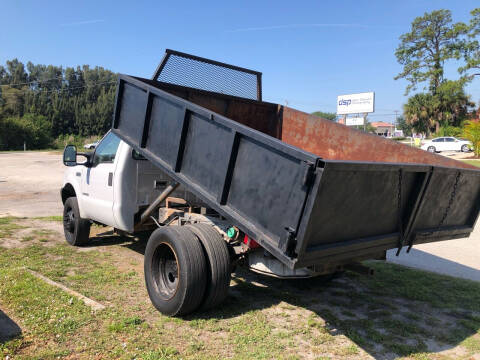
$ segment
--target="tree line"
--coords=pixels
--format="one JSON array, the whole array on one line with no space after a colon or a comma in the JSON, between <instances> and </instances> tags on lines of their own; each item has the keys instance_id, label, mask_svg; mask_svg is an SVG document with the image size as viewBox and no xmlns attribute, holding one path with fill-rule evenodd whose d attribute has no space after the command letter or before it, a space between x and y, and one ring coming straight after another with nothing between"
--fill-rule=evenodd
<instances>
[{"instance_id":1,"label":"tree line","mask_svg":"<svg viewBox=\"0 0 480 360\"><path fill-rule=\"evenodd\" d=\"M54 146L56 139L63 138L68 134L84 136L98 135L107 131L111 125L116 87L117 75L113 72L100 67L91 68L87 65L64 68L60 66L35 64L29 62L25 65L17 59L6 61L5 66L0 66L0 149L21 149L26 142L28 148L44 148Z\"/></svg>"},{"instance_id":2,"label":"tree line","mask_svg":"<svg viewBox=\"0 0 480 360\"><path fill-rule=\"evenodd\" d=\"M411 25L411 31L400 36L400 43L395 53L398 62L403 66L402 70L394 79L407 79L406 95L419 89L423 90L412 95L404 106L403 112L405 121L403 125L428 136L432 133L443 135L456 135L462 133L465 125L472 126L468 120L475 107L475 103L465 91L466 84L474 80L476 76L480 75L480 7L471 11L469 22L453 22L451 11L443 9L430 12L414 19ZM456 62L458 69L458 75L456 79L446 79L445 74L445 64L450 61Z\"/></svg>"}]
</instances>

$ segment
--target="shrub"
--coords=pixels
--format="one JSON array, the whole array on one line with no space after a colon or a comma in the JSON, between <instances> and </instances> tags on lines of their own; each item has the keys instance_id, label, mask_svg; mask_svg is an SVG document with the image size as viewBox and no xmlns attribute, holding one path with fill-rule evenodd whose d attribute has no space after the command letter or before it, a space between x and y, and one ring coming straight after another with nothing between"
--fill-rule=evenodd
<instances>
[{"instance_id":1,"label":"shrub","mask_svg":"<svg viewBox=\"0 0 480 360\"><path fill-rule=\"evenodd\" d=\"M102 138L102 136L87 136L89 137L79 135L69 134L64 134L58 136L53 143L54 148L63 150L66 145L75 145L79 151L83 151L83 146L88 143L92 143Z\"/></svg>"},{"instance_id":2,"label":"shrub","mask_svg":"<svg viewBox=\"0 0 480 360\"><path fill-rule=\"evenodd\" d=\"M462 136L463 130L461 127L447 126L443 126L445 127L441 127L436 135L437 136L441 137L444 136L449 136L458 137Z\"/></svg>"},{"instance_id":3,"label":"shrub","mask_svg":"<svg viewBox=\"0 0 480 360\"><path fill-rule=\"evenodd\" d=\"M26 114L22 118L16 117L12 117L0 118L0 149L5 150L22 150L25 142L27 149L42 149L50 147L52 143L51 128L51 124L45 117L40 115Z\"/></svg>"},{"instance_id":4,"label":"shrub","mask_svg":"<svg viewBox=\"0 0 480 360\"><path fill-rule=\"evenodd\" d=\"M463 131L463 136L467 139L472 142L474 152L477 157L480 157L480 121L476 120L478 121L467 121Z\"/></svg>"}]
</instances>

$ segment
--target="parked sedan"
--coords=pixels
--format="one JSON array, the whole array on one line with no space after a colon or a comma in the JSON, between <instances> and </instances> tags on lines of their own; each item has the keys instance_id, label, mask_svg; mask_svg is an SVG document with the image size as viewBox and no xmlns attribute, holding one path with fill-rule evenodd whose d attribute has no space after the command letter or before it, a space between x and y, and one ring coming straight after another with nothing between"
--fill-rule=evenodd
<instances>
[{"instance_id":1,"label":"parked sedan","mask_svg":"<svg viewBox=\"0 0 480 360\"><path fill-rule=\"evenodd\" d=\"M86 149L92 150L95 149L99 142L100 141L96 141L96 142L85 144L84 147Z\"/></svg>"},{"instance_id":2,"label":"parked sedan","mask_svg":"<svg viewBox=\"0 0 480 360\"><path fill-rule=\"evenodd\" d=\"M441 137L430 140L425 140L421 147L422 149L432 153L436 152L449 151L459 151L466 152L470 151L471 143L470 141L458 139L454 137Z\"/></svg>"}]
</instances>

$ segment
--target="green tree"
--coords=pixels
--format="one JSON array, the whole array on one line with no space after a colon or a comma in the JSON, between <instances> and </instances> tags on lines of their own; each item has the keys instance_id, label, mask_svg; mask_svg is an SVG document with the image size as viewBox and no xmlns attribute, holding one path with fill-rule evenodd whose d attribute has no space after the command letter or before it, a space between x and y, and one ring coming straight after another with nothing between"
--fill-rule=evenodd
<instances>
[{"instance_id":1,"label":"green tree","mask_svg":"<svg viewBox=\"0 0 480 360\"><path fill-rule=\"evenodd\" d=\"M444 77L444 62L450 59L460 59L465 50L466 45L462 38L462 36L468 33L468 26L463 23L452 23L451 11L442 9L423 14L423 16L415 18L411 25L411 31L400 36L401 42L395 53L398 62L403 65L403 69L394 79L405 78L409 83L406 89L406 95L420 83L428 83L428 89L431 94L435 94Z\"/></svg>"},{"instance_id":2,"label":"green tree","mask_svg":"<svg viewBox=\"0 0 480 360\"><path fill-rule=\"evenodd\" d=\"M11 86L18 88L22 87L27 81L28 77L23 64L19 60L15 58L15 59L6 62L7 68L7 75L6 79L9 84L14 84Z\"/></svg>"},{"instance_id":3,"label":"green tree","mask_svg":"<svg viewBox=\"0 0 480 360\"><path fill-rule=\"evenodd\" d=\"M14 87L7 87L3 86L2 91L2 99L3 107L2 109L5 114L16 116L23 116L24 110L25 91Z\"/></svg>"},{"instance_id":4,"label":"green tree","mask_svg":"<svg viewBox=\"0 0 480 360\"><path fill-rule=\"evenodd\" d=\"M5 100L3 99L2 92L2 86L0 86L0 110L2 109L5 104ZM0 80L1 82L1 78Z\"/></svg>"},{"instance_id":5,"label":"green tree","mask_svg":"<svg viewBox=\"0 0 480 360\"><path fill-rule=\"evenodd\" d=\"M87 65L64 68L60 66L27 63L26 68L17 58L6 62L6 66L0 66L0 113L9 118L8 123L13 127L25 130L19 122L26 114L42 115L50 125L50 131L52 136L56 137L63 134L81 135L85 136L102 134L110 127L113 112L117 75L112 72L101 67L91 67ZM31 121L41 121L37 117Z\"/></svg>"},{"instance_id":6,"label":"green tree","mask_svg":"<svg viewBox=\"0 0 480 360\"><path fill-rule=\"evenodd\" d=\"M376 129L370 122L366 117L365 120L365 125L360 125L350 126L358 130L368 133L376 134Z\"/></svg>"},{"instance_id":7,"label":"green tree","mask_svg":"<svg viewBox=\"0 0 480 360\"><path fill-rule=\"evenodd\" d=\"M324 112L320 111L316 111L311 114L328 120L335 121L337 116L336 113Z\"/></svg>"},{"instance_id":8,"label":"green tree","mask_svg":"<svg viewBox=\"0 0 480 360\"><path fill-rule=\"evenodd\" d=\"M459 127L449 126L443 126L445 127L441 127L438 133L438 136L446 136L461 137L463 134L463 128Z\"/></svg>"},{"instance_id":9,"label":"green tree","mask_svg":"<svg viewBox=\"0 0 480 360\"><path fill-rule=\"evenodd\" d=\"M23 149L24 143L25 143L28 149L40 149L48 147L52 144L53 139L51 135L51 124L45 117L31 114L26 114L23 118L15 117L0 117L0 148L8 150L15 149Z\"/></svg>"},{"instance_id":10,"label":"green tree","mask_svg":"<svg viewBox=\"0 0 480 360\"><path fill-rule=\"evenodd\" d=\"M442 127L445 128L453 126L456 127L461 126L468 115L470 110L475 104L470 101L470 97L465 93L464 88L465 80L454 81L446 80L441 83L438 88L436 94L426 93L417 94L409 98L407 102L404 106L404 114L406 123L410 125L418 132L426 133L428 136L432 131L438 133Z\"/></svg>"},{"instance_id":11,"label":"green tree","mask_svg":"<svg viewBox=\"0 0 480 360\"><path fill-rule=\"evenodd\" d=\"M465 65L459 69L463 73L467 73L467 70L473 70L474 72L468 75L468 79L471 79L475 76L480 76L480 42L478 38L480 34L480 8L477 8L471 11L472 18L471 18L468 29L469 31L468 35L468 39L464 52Z\"/></svg>"},{"instance_id":12,"label":"green tree","mask_svg":"<svg viewBox=\"0 0 480 360\"><path fill-rule=\"evenodd\" d=\"M480 121L467 121L465 126L464 129L463 135L464 137L472 142L474 148L474 152L477 157L480 157Z\"/></svg>"},{"instance_id":13,"label":"green tree","mask_svg":"<svg viewBox=\"0 0 480 360\"><path fill-rule=\"evenodd\" d=\"M469 113L469 111L476 105L470 100L470 96L465 93L464 89L465 81L461 80L455 81L450 80L446 81L443 81L437 90L437 93L433 96L434 102L434 111L437 118L436 125L447 126L461 126L463 122ZM438 127L436 129L438 132Z\"/></svg>"},{"instance_id":14,"label":"green tree","mask_svg":"<svg viewBox=\"0 0 480 360\"><path fill-rule=\"evenodd\" d=\"M404 115L406 123L410 125L415 129L417 133L425 133L427 137L429 136L436 123L436 117L434 111L434 96L428 93L419 93L409 98L407 102L404 106Z\"/></svg>"},{"instance_id":15,"label":"green tree","mask_svg":"<svg viewBox=\"0 0 480 360\"><path fill-rule=\"evenodd\" d=\"M404 135L407 136L412 136L413 131L412 133L413 128L412 124L408 123L403 116L399 116L397 120L397 128L403 131Z\"/></svg>"}]
</instances>

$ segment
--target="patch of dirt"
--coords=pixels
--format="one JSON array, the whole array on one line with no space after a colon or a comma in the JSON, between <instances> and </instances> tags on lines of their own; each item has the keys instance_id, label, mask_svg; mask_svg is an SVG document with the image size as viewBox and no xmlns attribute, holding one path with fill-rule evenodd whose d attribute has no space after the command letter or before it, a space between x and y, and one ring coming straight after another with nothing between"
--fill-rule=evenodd
<instances>
[{"instance_id":1,"label":"patch of dirt","mask_svg":"<svg viewBox=\"0 0 480 360\"><path fill-rule=\"evenodd\" d=\"M58 233L62 235L63 238L63 225L61 221L50 221L38 220L34 219L32 222L33 226L40 228L38 229L50 230Z\"/></svg>"},{"instance_id":2,"label":"patch of dirt","mask_svg":"<svg viewBox=\"0 0 480 360\"><path fill-rule=\"evenodd\" d=\"M449 158L466 160L475 159L477 159L474 154L473 152L466 152L468 153L462 152L451 151L447 151L445 152L440 152L439 154Z\"/></svg>"},{"instance_id":3,"label":"patch of dirt","mask_svg":"<svg viewBox=\"0 0 480 360\"><path fill-rule=\"evenodd\" d=\"M33 244L41 244L44 246L53 246L64 241L64 239L62 223L57 221L47 221L25 218L19 218L12 221L13 222L21 227L21 228L13 230L10 235L2 238L0 238L0 247L9 248L24 248Z\"/></svg>"},{"instance_id":4,"label":"patch of dirt","mask_svg":"<svg viewBox=\"0 0 480 360\"><path fill-rule=\"evenodd\" d=\"M27 193L19 192L10 192L5 194L0 194L0 200L19 200L36 199L41 195L49 194L46 192L31 192Z\"/></svg>"},{"instance_id":5,"label":"patch of dirt","mask_svg":"<svg viewBox=\"0 0 480 360\"><path fill-rule=\"evenodd\" d=\"M5 239L0 239L0 246L5 248L8 249L17 248L21 248L26 246L28 245L23 243L19 240L17 239L13 239L3 238Z\"/></svg>"}]
</instances>

